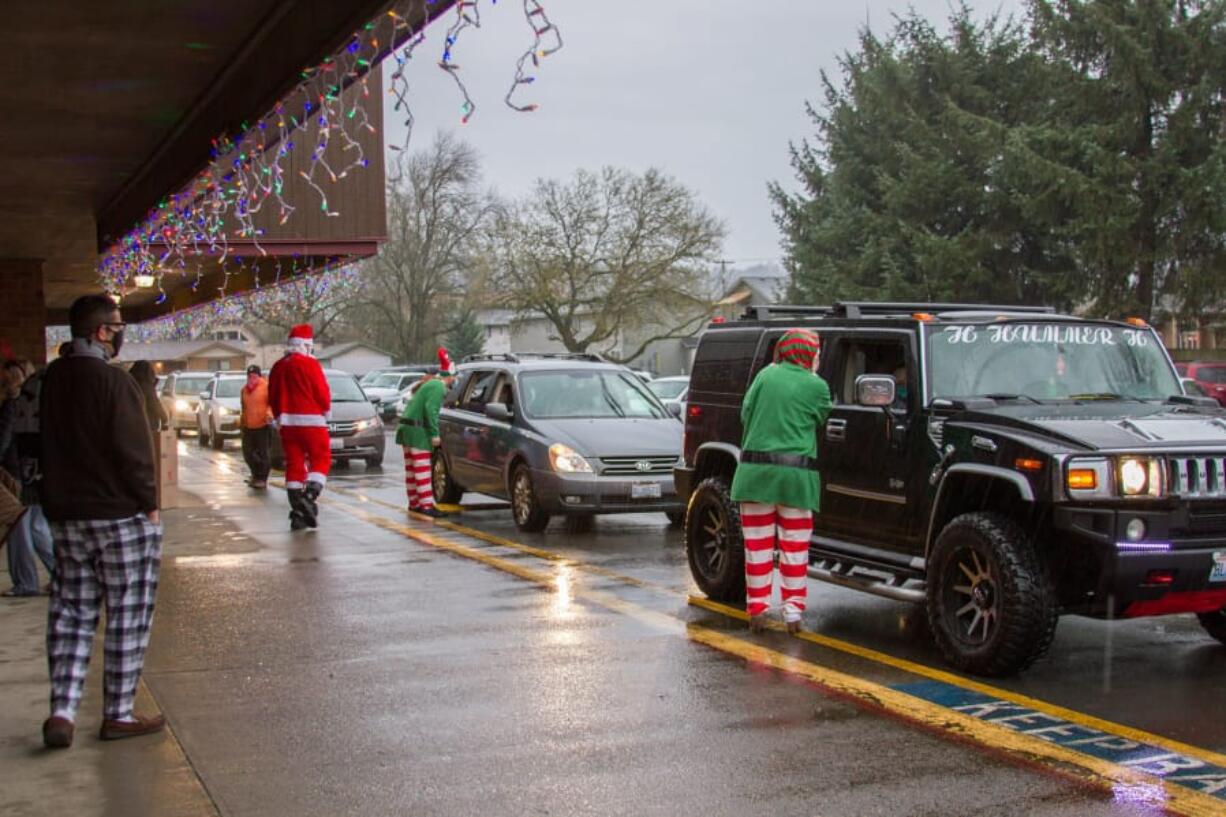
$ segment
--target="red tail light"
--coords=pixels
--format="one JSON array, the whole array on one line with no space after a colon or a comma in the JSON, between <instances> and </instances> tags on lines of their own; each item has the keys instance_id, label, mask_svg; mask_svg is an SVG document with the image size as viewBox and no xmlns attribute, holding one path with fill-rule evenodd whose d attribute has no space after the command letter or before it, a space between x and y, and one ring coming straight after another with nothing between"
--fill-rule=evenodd
<instances>
[{"instance_id":1,"label":"red tail light","mask_svg":"<svg viewBox=\"0 0 1226 817\"><path fill-rule=\"evenodd\" d=\"M1169 586L1173 584L1175 576L1173 570L1150 570L1147 574L1143 585L1152 586Z\"/></svg>"},{"instance_id":2,"label":"red tail light","mask_svg":"<svg viewBox=\"0 0 1226 817\"><path fill-rule=\"evenodd\" d=\"M689 405L687 408L687 415L690 420L699 420L703 415L703 410L701 406L693 405Z\"/></svg>"}]
</instances>

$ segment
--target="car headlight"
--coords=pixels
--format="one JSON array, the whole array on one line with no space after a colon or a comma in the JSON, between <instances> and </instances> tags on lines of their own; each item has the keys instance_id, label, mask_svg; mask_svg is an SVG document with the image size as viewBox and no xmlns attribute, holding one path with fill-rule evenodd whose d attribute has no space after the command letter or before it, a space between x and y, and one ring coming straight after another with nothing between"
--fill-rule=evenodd
<instances>
[{"instance_id":1,"label":"car headlight","mask_svg":"<svg viewBox=\"0 0 1226 817\"><path fill-rule=\"evenodd\" d=\"M375 421L371 419L365 419L359 420L355 423L355 431L362 431L375 425Z\"/></svg>"},{"instance_id":2,"label":"car headlight","mask_svg":"<svg viewBox=\"0 0 1226 817\"><path fill-rule=\"evenodd\" d=\"M593 473L593 468L584 458L568 446L559 443L551 446L549 450L551 464L554 470L560 473Z\"/></svg>"},{"instance_id":3,"label":"car headlight","mask_svg":"<svg viewBox=\"0 0 1226 817\"><path fill-rule=\"evenodd\" d=\"M1160 460L1150 457L1137 457L1131 456L1120 458L1118 468L1120 489L1123 496L1130 497L1159 497L1164 495L1163 469Z\"/></svg>"},{"instance_id":4,"label":"car headlight","mask_svg":"<svg viewBox=\"0 0 1226 817\"><path fill-rule=\"evenodd\" d=\"M175 399L174 406L176 411L186 411L190 409L188 402L182 399Z\"/></svg>"},{"instance_id":5,"label":"car headlight","mask_svg":"<svg viewBox=\"0 0 1226 817\"><path fill-rule=\"evenodd\" d=\"M228 416L235 413L233 409L225 406L220 406L218 412L220 416Z\"/></svg>"},{"instance_id":6,"label":"car headlight","mask_svg":"<svg viewBox=\"0 0 1226 817\"><path fill-rule=\"evenodd\" d=\"M1074 458L1069 461L1066 472L1066 485L1069 495L1074 498L1160 497L1165 495L1164 471L1161 459L1141 456L1125 456L1114 460L1103 457L1097 458Z\"/></svg>"}]
</instances>

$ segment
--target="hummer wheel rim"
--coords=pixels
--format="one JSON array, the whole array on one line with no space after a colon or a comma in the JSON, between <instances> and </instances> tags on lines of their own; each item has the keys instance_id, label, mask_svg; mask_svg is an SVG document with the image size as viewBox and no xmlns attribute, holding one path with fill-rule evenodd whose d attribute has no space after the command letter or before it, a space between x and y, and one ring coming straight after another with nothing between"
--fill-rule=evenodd
<instances>
[{"instance_id":1,"label":"hummer wheel rim","mask_svg":"<svg viewBox=\"0 0 1226 817\"><path fill-rule=\"evenodd\" d=\"M960 637L972 644L983 644L990 640L995 633L999 622L999 596L998 583L989 560L975 548L966 548L956 553L953 560L954 578L949 603Z\"/></svg>"},{"instance_id":2,"label":"hummer wheel rim","mask_svg":"<svg viewBox=\"0 0 1226 817\"><path fill-rule=\"evenodd\" d=\"M701 551L708 576L715 576L719 574L725 564L728 555L727 524L724 516L719 507L713 504L709 504L704 508L700 518L700 524L703 535L701 542Z\"/></svg>"}]
</instances>

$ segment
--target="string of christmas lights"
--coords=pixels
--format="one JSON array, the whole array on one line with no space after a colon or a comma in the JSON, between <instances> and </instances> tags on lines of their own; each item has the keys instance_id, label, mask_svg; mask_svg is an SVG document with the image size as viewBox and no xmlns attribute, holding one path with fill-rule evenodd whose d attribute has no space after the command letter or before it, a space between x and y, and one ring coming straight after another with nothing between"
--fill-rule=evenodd
<instances>
[{"instance_id":1,"label":"string of christmas lights","mask_svg":"<svg viewBox=\"0 0 1226 817\"><path fill-rule=\"evenodd\" d=\"M290 201L286 185L289 160L297 139L312 147L308 165L297 172L318 199L319 210L330 218L340 214L329 206L328 188L369 163L357 135L377 132L363 101L369 99L369 73L386 55L394 54L397 64L388 93L395 99L393 110L405 112L406 143L392 148L404 154L413 125L406 71L410 59L425 40L425 23L436 0L403 0L350 36L344 48L303 73L297 87L255 124L241 123L239 136L221 135L212 140L210 164L185 188L162 199L144 220L114 244L99 262L98 275L104 289L119 299L136 288L157 287L159 304L167 300L166 274L186 279L196 272L190 287L197 289L204 275L198 260L211 258L227 270L218 295L225 295L231 274L227 265L237 239L262 256L268 253L259 243L265 232L256 222L264 207L275 208L277 224L284 225L305 202ZM516 89L535 80L525 72L528 60L537 68L540 59L561 48L561 36L537 0L524 0L524 14L534 38L532 47L520 58L506 104L519 112L536 111L536 104L517 105L513 98ZM461 95L461 123L467 123L477 109L452 57L461 32L481 26L478 0L455 0L455 19L447 30L439 65L454 80Z\"/></svg>"}]
</instances>

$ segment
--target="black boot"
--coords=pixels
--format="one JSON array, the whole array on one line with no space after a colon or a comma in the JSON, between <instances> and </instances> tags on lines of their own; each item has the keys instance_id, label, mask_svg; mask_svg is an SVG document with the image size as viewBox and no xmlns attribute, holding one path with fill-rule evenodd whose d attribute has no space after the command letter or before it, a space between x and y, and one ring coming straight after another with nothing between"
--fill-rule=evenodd
<instances>
[{"instance_id":1,"label":"black boot","mask_svg":"<svg viewBox=\"0 0 1226 817\"><path fill-rule=\"evenodd\" d=\"M317 527L318 507L316 500L322 492L323 486L320 482L308 481L303 491L303 504L306 524L312 528Z\"/></svg>"},{"instance_id":2,"label":"black boot","mask_svg":"<svg viewBox=\"0 0 1226 817\"><path fill-rule=\"evenodd\" d=\"M290 507L290 511L289 516L292 530L302 530L308 526L303 510L305 498L303 489L296 489L292 488L287 490Z\"/></svg>"}]
</instances>

